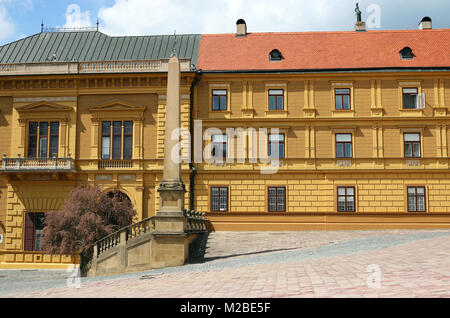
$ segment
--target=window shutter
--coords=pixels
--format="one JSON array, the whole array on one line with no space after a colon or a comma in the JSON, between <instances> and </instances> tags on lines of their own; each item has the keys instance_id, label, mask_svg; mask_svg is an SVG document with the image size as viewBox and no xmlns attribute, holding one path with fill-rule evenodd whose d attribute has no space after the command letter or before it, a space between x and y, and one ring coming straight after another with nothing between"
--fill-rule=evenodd
<instances>
[{"instance_id":1,"label":"window shutter","mask_svg":"<svg viewBox=\"0 0 450 318\"><path fill-rule=\"evenodd\" d=\"M25 216L25 230L24 247L24 251L33 251L34 231L34 214L32 213L26 213Z\"/></svg>"}]
</instances>

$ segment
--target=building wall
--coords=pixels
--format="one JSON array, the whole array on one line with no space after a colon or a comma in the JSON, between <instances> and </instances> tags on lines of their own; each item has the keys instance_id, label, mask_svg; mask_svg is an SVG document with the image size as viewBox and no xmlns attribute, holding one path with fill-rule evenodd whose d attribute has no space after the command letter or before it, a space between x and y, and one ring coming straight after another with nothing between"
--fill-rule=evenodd
<instances>
[{"instance_id":1,"label":"building wall","mask_svg":"<svg viewBox=\"0 0 450 318\"><path fill-rule=\"evenodd\" d=\"M228 128L279 128L286 136L286 155L277 174L270 175L261 173L262 162L250 163L248 152L244 163L231 163L224 165L201 163L196 166L199 172L196 178L195 195L196 210L207 211L213 227L217 230L274 230L388 228L419 228L450 227L448 148L449 133L447 110L450 92L448 74L377 73L371 74L355 74L330 74L313 76L304 74L277 74L255 75L205 74L196 91L194 113L195 117L203 120L203 129L216 127L224 131ZM425 213L408 213L406 197L408 186L425 186L427 207ZM343 164L336 159L334 133L348 132L353 134L353 158ZM426 94L426 109L407 111L402 109L402 87L418 87L419 91ZM356 213L337 213L337 186L354 186L356 190ZM211 90L217 84L228 89L231 102L231 114L211 111ZM403 136L404 132L419 132L421 136L421 159L411 161L403 156ZM268 213L268 186L285 186L287 192L285 213ZM211 212L211 186L225 186L229 188L229 212ZM268 112L267 89L276 87L285 89L287 102L284 112ZM334 109L334 88L349 87L352 93L352 111L339 112Z\"/></svg>"},{"instance_id":2,"label":"building wall","mask_svg":"<svg viewBox=\"0 0 450 318\"><path fill-rule=\"evenodd\" d=\"M59 148L59 157L72 157L76 171L52 173L45 171L0 173L0 234L4 234L4 243L0 244L0 268L65 268L68 264L79 263L79 256L54 256L39 252L24 251L24 217L27 212L47 212L60 210L70 191L81 185L100 185L106 191L119 190L128 195L137 212L136 222L154 215L159 207L159 196L157 190L162 177L164 148L166 89L167 85L166 74L148 74L139 76L119 74L107 75L51 78L40 76L24 78L24 82L31 81L36 82L36 89L15 85L19 90L12 90L13 85L1 85L0 94L0 135L2 139L0 146L0 153L5 153L7 158L26 157L28 149L28 121L60 121ZM133 141L133 159L128 163L120 160L114 165L101 165L101 120L134 120ZM182 75L181 90L182 124L185 129L189 127L190 88L193 74ZM184 183L189 184L189 167L185 166ZM47 80L54 86L52 90L42 89L41 85L48 85ZM189 196L187 192L185 207L189 208ZM14 83L15 79L7 79Z\"/></svg>"}]
</instances>

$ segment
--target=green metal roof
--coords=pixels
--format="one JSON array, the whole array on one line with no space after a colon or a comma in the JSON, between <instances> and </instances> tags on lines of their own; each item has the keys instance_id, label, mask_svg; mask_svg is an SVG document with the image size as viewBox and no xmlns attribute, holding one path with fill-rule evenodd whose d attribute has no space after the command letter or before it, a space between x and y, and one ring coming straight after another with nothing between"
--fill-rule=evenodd
<instances>
[{"instance_id":1,"label":"green metal roof","mask_svg":"<svg viewBox=\"0 0 450 318\"><path fill-rule=\"evenodd\" d=\"M81 32L44 32L4 45L0 47L0 64L33 63L54 61L59 62L82 62L105 61L138 60L157 60L170 58L176 37L176 46L177 56L182 59L191 59L192 64L197 65L201 35L175 35L110 37L98 31L85 31Z\"/></svg>"}]
</instances>

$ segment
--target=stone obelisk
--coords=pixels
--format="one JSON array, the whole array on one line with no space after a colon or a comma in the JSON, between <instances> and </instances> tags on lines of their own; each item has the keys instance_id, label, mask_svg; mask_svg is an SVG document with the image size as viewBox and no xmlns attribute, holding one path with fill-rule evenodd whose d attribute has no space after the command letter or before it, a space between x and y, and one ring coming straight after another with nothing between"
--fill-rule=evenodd
<instances>
[{"instance_id":1,"label":"stone obelisk","mask_svg":"<svg viewBox=\"0 0 450 318\"><path fill-rule=\"evenodd\" d=\"M176 158L172 158L173 149L177 148L179 144L179 138L172 138L173 132L180 128L181 123L180 92L180 63L178 58L174 52L168 63L168 79L166 113L165 134L163 179L159 186L158 191L160 195L160 206L157 215L156 231L184 232L185 225L184 210L184 198L186 190L182 180L181 171L181 164Z\"/></svg>"}]
</instances>

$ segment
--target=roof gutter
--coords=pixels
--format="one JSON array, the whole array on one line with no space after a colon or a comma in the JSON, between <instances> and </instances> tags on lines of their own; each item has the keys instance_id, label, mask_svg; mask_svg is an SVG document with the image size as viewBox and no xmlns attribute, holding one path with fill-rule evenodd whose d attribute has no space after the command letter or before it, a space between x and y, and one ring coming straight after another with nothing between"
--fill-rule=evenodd
<instances>
[{"instance_id":1,"label":"roof gutter","mask_svg":"<svg viewBox=\"0 0 450 318\"><path fill-rule=\"evenodd\" d=\"M443 72L450 71L450 66L448 67L418 67L400 68L396 67L390 68L359 68L337 69L293 69L285 70L281 69L275 70L211 70L203 71L203 73L214 74L238 74L236 73L245 74L298 74L321 73L354 73L377 72Z\"/></svg>"}]
</instances>

